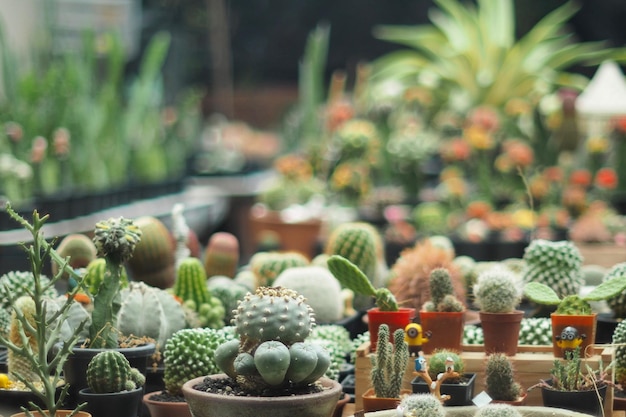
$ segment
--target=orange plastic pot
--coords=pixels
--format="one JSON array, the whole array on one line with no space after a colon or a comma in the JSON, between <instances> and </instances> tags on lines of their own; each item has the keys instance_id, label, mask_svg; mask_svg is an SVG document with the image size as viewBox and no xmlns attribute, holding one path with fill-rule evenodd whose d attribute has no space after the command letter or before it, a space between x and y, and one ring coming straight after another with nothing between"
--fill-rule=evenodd
<instances>
[{"instance_id":1,"label":"orange plastic pot","mask_svg":"<svg viewBox=\"0 0 626 417\"><path fill-rule=\"evenodd\" d=\"M438 349L448 349L457 351L461 351L465 317L465 312L434 312L420 311L419 315L422 328L425 334L430 331L429 341L421 346L425 354L429 354Z\"/></svg>"},{"instance_id":2,"label":"orange plastic pot","mask_svg":"<svg viewBox=\"0 0 626 417\"><path fill-rule=\"evenodd\" d=\"M389 327L389 334L391 335L398 329L404 329L412 320L415 315L415 308L401 308L397 311L382 311L377 307L369 309L367 312L368 318L368 328L370 336L370 351L375 352L378 338L378 329L381 324L387 324Z\"/></svg>"},{"instance_id":3,"label":"orange plastic pot","mask_svg":"<svg viewBox=\"0 0 626 417\"><path fill-rule=\"evenodd\" d=\"M595 340L597 320L597 314L595 313L588 315L568 315L552 313L551 318L553 338L553 352L555 357L564 358L567 351L575 348L574 344L567 342L558 343L563 331L566 327L573 327L582 339L580 345L581 357L593 355L593 352L587 352L587 347L594 344Z\"/></svg>"}]
</instances>

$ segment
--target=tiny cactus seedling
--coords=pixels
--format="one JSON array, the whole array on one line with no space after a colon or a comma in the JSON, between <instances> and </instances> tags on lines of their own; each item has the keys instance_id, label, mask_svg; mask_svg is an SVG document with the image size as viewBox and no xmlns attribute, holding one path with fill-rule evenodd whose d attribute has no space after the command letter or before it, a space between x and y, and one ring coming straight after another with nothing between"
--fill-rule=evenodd
<instances>
[{"instance_id":1,"label":"tiny cactus seedling","mask_svg":"<svg viewBox=\"0 0 626 417\"><path fill-rule=\"evenodd\" d=\"M145 377L137 368L132 368L129 362L123 354L118 351L112 350L105 350L95 355L90 361L87 368L87 382L90 389L95 393L110 393L134 390L144 385L145 381Z\"/></svg>"}]
</instances>

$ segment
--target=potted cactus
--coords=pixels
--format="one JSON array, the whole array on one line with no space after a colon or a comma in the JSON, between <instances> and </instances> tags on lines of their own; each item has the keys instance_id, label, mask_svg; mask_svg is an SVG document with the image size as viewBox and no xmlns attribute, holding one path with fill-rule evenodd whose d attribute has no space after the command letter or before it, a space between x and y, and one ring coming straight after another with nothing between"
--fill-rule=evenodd
<instances>
[{"instance_id":1,"label":"potted cactus","mask_svg":"<svg viewBox=\"0 0 626 417\"><path fill-rule=\"evenodd\" d=\"M495 352L503 352L510 356L514 356L517 352L520 327L524 312L515 308L521 303L523 288L522 280L514 272L502 265L498 264L494 267L480 273L473 287L473 292L476 304L479 308L479 316L484 337L484 349L487 354Z\"/></svg>"},{"instance_id":2,"label":"potted cactus","mask_svg":"<svg viewBox=\"0 0 626 417\"><path fill-rule=\"evenodd\" d=\"M401 389L409 358L409 349L404 337L404 331L400 329L395 330L393 334L393 343L391 343L388 324L379 325L377 351L370 356L371 364L370 378L372 386L362 396L364 411L369 412L396 408L404 395L408 395L411 391Z\"/></svg>"},{"instance_id":3,"label":"potted cactus","mask_svg":"<svg viewBox=\"0 0 626 417\"><path fill-rule=\"evenodd\" d=\"M79 400L86 403L86 409L95 417L136 417L139 412L146 378L140 371L132 367L123 354L114 350L107 350L99 353L90 360L87 370L87 378L88 388L81 389L78 394Z\"/></svg>"},{"instance_id":4,"label":"potted cactus","mask_svg":"<svg viewBox=\"0 0 626 417\"><path fill-rule=\"evenodd\" d=\"M370 337L370 351L375 352L377 347L378 331L380 325L386 323L389 327L391 333L398 329L404 329L411 321L415 314L414 308L407 308L399 307L395 297L387 287L375 288L364 273L356 265L346 258L340 255L331 255L327 261L328 267L331 272L343 287L351 290L357 294L363 294L374 298L376 306L367 310L368 320L368 326Z\"/></svg>"},{"instance_id":5,"label":"potted cactus","mask_svg":"<svg viewBox=\"0 0 626 417\"><path fill-rule=\"evenodd\" d=\"M431 299L425 302L419 313L420 320L423 331L430 334L428 342L423 345L423 350L425 354L429 354L438 349L450 349L460 351L463 336L464 324L465 305L455 296L449 271L444 267L432 269L429 278L429 283Z\"/></svg>"},{"instance_id":6,"label":"potted cactus","mask_svg":"<svg viewBox=\"0 0 626 417\"><path fill-rule=\"evenodd\" d=\"M488 355L485 366L485 390L491 398L493 403L504 403L517 406L524 404L527 394L515 379L512 363L505 353L499 352Z\"/></svg>"},{"instance_id":7,"label":"potted cactus","mask_svg":"<svg viewBox=\"0 0 626 417\"><path fill-rule=\"evenodd\" d=\"M420 393L422 394L413 394L406 396L402 399L398 408L399 412L402 412L403 417L446 417L446 411L440 401L434 396L430 394Z\"/></svg>"},{"instance_id":8,"label":"potted cactus","mask_svg":"<svg viewBox=\"0 0 626 417\"><path fill-rule=\"evenodd\" d=\"M557 306L556 311L551 314L553 341L553 349L555 357L565 357L566 353L579 347L585 356L587 346L595 344L596 318L598 314L593 311L589 302L605 300L616 296L626 289L626 276L619 276L602 283L585 295L571 294L562 298L552 289L546 285L538 282L530 282L525 285L524 294L533 302L544 305Z\"/></svg>"},{"instance_id":9,"label":"potted cactus","mask_svg":"<svg viewBox=\"0 0 626 417\"><path fill-rule=\"evenodd\" d=\"M258 287L254 294L250 293L240 302L233 322L239 338L221 344L215 352L216 364L225 373L203 376L189 380L183 385L182 390L194 417L220 417L230 415L263 417L267 416L278 417L282 416L325 417L331 416L342 393L342 388L338 381L323 377L331 361L330 355L321 345L305 341L315 323L314 313L303 297L293 290L282 288Z\"/></svg>"}]
</instances>

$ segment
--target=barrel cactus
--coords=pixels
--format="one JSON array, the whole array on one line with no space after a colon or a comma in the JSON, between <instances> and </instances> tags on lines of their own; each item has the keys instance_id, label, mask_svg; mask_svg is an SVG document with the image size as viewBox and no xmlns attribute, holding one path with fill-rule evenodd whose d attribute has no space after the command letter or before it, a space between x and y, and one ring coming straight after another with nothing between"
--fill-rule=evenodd
<instances>
[{"instance_id":1,"label":"barrel cactus","mask_svg":"<svg viewBox=\"0 0 626 417\"><path fill-rule=\"evenodd\" d=\"M522 282L516 274L504 266L499 265L481 273L473 287L473 293L476 304L482 311L492 313L506 313L514 311L521 301L522 295Z\"/></svg>"},{"instance_id":2,"label":"barrel cactus","mask_svg":"<svg viewBox=\"0 0 626 417\"><path fill-rule=\"evenodd\" d=\"M237 271L239 259L239 242L236 236L227 232L218 232L211 235L204 253L204 266L208 278L215 276L226 276L233 279Z\"/></svg>"},{"instance_id":3,"label":"barrel cactus","mask_svg":"<svg viewBox=\"0 0 626 417\"><path fill-rule=\"evenodd\" d=\"M330 355L321 345L305 341L315 324L314 313L303 297L295 291L280 287L258 287L254 294L250 293L240 302L234 320L239 338L223 344L217 349L215 355L216 361L221 370L234 379L248 391L259 392L268 389L279 389L288 385L301 386L309 385L324 375L330 364Z\"/></svg>"},{"instance_id":4,"label":"barrel cactus","mask_svg":"<svg viewBox=\"0 0 626 417\"><path fill-rule=\"evenodd\" d=\"M131 282L128 288L121 291L121 306L117 318L117 329L124 335L145 336L155 340L160 348L164 347L167 340L177 331L186 327L185 313L181 304L168 291L150 286L143 282Z\"/></svg>"},{"instance_id":5,"label":"barrel cactus","mask_svg":"<svg viewBox=\"0 0 626 417\"><path fill-rule=\"evenodd\" d=\"M577 247L571 241L558 241L554 242L542 239L534 239L525 250L524 258L525 264L523 272L523 278L525 283L536 282L544 284L551 288L560 298L573 294L578 294L583 284L582 263L582 257Z\"/></svg>"},{"instance_id":6,"label":"barrel cactus","mask_svg":"<svg viewBox=\"0 0 626 417\"><path fill-rule=\"evenodd\" d=\"M435 396L430 394L421 393L419 394L412 394L404 397L400 402L399 408L402 412L404 417L445 417L446 413L445 409L441 402Z\"/></svg>"},{"instance_id":7,"label":"barrel cactus","mask_svg":"<svg viewBox=\"0 0 626 417\"><path fill-rule=\"evenodd\" d=\"M305 266L309 264L309 260L305 256L298 252L286 251L288 252L271 251L269 252L258 252L251 257L249 264L252 271L255 277L255 287L264 286L271 286L276 278L284 271L293 267Z\"/></svg>"},{"instance_id":8,"label":"barrel cactus","mask_svg":"<svg viewBox=\"0 0 626 417\"><path fill-rule=\"evenodd\" d=\"M9 337L9 341L19 347L30 350L36 354L40 348L33 333L26 329L23 330L27 338L22 338L20 330L23 327L17 318L15 311L19 311L30 325L36 328L37 324L34 320L35 310L35 302L30 296L22 296L15 301L14 310L11 321ZM12 350L8 350L7 365L10 374L19 375L26 380L34 382L40 381L35 369L27 356L22 355ZM27 342L28 346L23 342Z\"/></svg>"},{"instance_id":9,"label":"barrel cactus","mask_svg":"<svg viewBox=\"0 0 626 417\"><path fill-rule=\"evenodd\" d=\"M324 253L328 255L339 255L344 257L353 263L369 278L371 282L375 282L376 266L378 260L382 255L382 242L380 234L372 225L362 222L348 222L340 225L332 231L325 246Z\"/></svg>"},{"instance_id":10,"label":"barrel cactus","mask_svg":"<svg viewBox=\"0 0 626 417\"><path fill-rule=\"evenodd\" d=\"M88 385L92 392L97 393L112 393L124 391L131 391L143 386L145 382L145 377L137 368L132 368L129 362L123 354L115 350L106 350L96 354L90 361L88 365L86 377Z\"/></svg>"},{"instance_id":11,"label":"barrel cactus","mask_svg":"<svg viewBox=\"0 0 626 417\"><path fill-rule=\"evenodd\" d=\"M84 268L97 257L97 250L92 240L87 235L77 233L75 234L69 234L62 239L56 249L57 253L64 258L69 257L69 265L74 269ZM59 268L57 262L51 262L51 270L53 275L55 275L59 272ZM68 278L66 273L64 278Z\"/></svg>"},{"instance_id":12,"label":"barrel cactus","mask_svg":"<svg viewBox=\"0 0 626 417\"><path fill-rule=\"evenodd\" d=\"M187 381L196 377L218 373L219 369L215 361L215 351L221 344L230 340L230 336L223 329L195 328L193 329L183 329L176 332L167 340L163 354L164 358L164 380L165 388L171 395L182 395L182 385Z\"/></svg>"}]
</instances>

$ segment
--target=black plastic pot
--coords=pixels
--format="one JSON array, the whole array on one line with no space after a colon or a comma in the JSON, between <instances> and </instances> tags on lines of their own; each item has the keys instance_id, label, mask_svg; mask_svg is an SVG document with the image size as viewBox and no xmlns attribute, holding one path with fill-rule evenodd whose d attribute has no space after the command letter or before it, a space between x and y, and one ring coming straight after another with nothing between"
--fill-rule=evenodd
<instances>
[{"instance_id":1,"label":"black plastic pot","mask_svg":"<svg viewBox=\"0 0 626 417\"><path fill-rule=\"evenodd\" d=\"M543 404L546 407L560 408L588 414L599 417L603 416L602 410L602 406L605 401L607 389L607 385L605 384L598 388L597 393L595 390L577 391L563 391L555 390L549 387L542 386L541 389ZM549 385L551 385L552 380L544 380ZM602 405L598 399L598 393L602 400Z\"/></svg>"},{"instance_id":2,"label":"black plastic pot","mask_svg":"<svg viewBox=\"0 0 626 417\"><path fill-rule=\"evenodd\" d=\"M450 395L450 399L443 404L446 406L460 406L471 405L474 392L476 377L476 373L465 373L463 376L462 381L458 383L443 383L441 387L441 394L445 394ZM418 376L411 381L411 384L413 393L430 393L429 387L423 379Z\"/></svg>"},{"instance_id":3,"label":"black plastic pot","mask_svg":"<svg viewBox=\"0 0 626 417\"><path fill-rule=\"evenodd\" d=\"M94 417L138 417L144 393L143 386L131 391L125 391L113 393L94 393L88 388L81 389L78 393L79 402L87 402L85 410L89 412Z\"/></svg>"}]
</instances>

